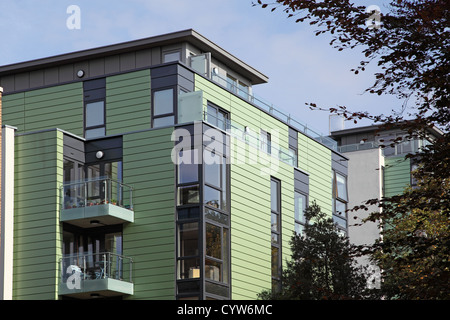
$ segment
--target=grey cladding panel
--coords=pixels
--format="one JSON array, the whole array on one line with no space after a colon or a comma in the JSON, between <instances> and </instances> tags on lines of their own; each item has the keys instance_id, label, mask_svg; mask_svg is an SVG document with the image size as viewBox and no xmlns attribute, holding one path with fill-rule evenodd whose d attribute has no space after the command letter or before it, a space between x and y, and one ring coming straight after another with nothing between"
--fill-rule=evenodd
<instances>
[{"instance_id":1,"label":"grey cladding panel","mask_svg":"<svg viewBox=\"0 0 450 320\"><path fill-rule=\"evenodd\" d=\"M64 157L67 157L80 162L83 163L85 162L85 148L84 141L75 138L71 136L65 135L64 134L63 141L63 151Z\"/></svg>"},{"instance_id":2,"label":"grey cladding panel","mask_svg":"<svg viewBox=\"0 0 450 320\"><path fill-rule=\"evenodd\" d=\"M337 171L347 176L348 174L348 160L335 153L332 153L332 168Z\"/></svg>"},{"instance_id":3,"label":"grey cladding panel","mask_svg":"<svg viewBox=\"0 0 450 320\"><path fill-rule=\"evenodd\" d=\"M99 161L96 157L96 153L101 150L104 154L104 157L100 160L107 161L122 160L122 136L88 141L87 141L85 145L86 159L86 163L91 163Z\"/></svg>"},{"instance_id":4,"label":"grey cladding panel","mask_svg":"<svg viewBox=\"0 0 450 320\"><path fill-rule=\"evenodd\" d=\"M289 147L293 148L294 149L298 149L298 132L295 130L291 128L289 128Z\"/></svg>"}]
</instances>

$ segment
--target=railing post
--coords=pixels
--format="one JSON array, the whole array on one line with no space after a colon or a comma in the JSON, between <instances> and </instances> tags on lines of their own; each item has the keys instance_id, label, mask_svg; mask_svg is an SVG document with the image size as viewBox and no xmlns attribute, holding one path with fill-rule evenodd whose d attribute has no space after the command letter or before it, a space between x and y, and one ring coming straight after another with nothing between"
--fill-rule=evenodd
<instances>
[{"instance_id":1,"label":"railing post","mask_svg":"<svg viewBox=\"0 0 450 320\"><path fill-rule=\"evenodd\" d=\"M104 266L103 271L104 269L103 274L103 278L106 278L106 271L107 273L106 266L106 253L104 253L103 256L103 262Z\"/></svg>"},{"instance_id":2,"label":"railing post","mask_svg":"<svg viewBox=\"0 0 450 320\"><path fill-rule=\"evenodd\" d=\"M84 206L86 207L88 205L87 202L87 197L88 199L87 195L88 191L87 187L87 183L86 181L82 184L84 184Z\"/></svg>"},{"instance_id":3,"label":"railing post","mask_svg":"<svg viewBox=\"0 0 450 320\"><path fill-rule=\"evenodd\" d=\"M86 278L86 255L84 255L83 258L83 280L87 279Z\"/></svg>"}]
</instances>

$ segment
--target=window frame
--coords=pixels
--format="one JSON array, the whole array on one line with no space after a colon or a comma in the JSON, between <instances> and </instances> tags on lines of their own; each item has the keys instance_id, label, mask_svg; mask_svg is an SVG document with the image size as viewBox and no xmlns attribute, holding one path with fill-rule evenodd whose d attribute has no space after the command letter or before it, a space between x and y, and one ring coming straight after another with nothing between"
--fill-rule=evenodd
<instances>
[{"instance_id":1,"label":"window frame","mask_svg":"<svg viewBox=\"0 0 450 320\"><path fill-rule=\"evenodd\" d=\"M98 78L100 79L88 80L83 83L83 136L87 139L98 138L106 136L106 122L107 118L106 109L106 78ZM90 126L87 126L88 117L87 113L87 109L88 105L92 104L102 102L103 104L102 117L103 115L102 124ZM92 131L97 129L104 129L103 135L87 136L87 132Z\"/></svg>"},{"instance_id":2,"label":"window frame","mask_svg":"<svg viewBox=\"0 0 450 320\"><path fill-rule=\"evenodd\" d=\"M338 229L347 234L348 232L348 215L347 211L349 199L348 201L348 177L340 172L333 170L333 181L332 185L333 189L332 196L332 213L333 221ZM343 177L345 184L345 198L341 197L338 186L337 176ZM345 206L344 212L338 213L337 210L337 203L339 202ZM342 221L343 219L345 222L345 227L341 225L338 221Z\"/></svg>"},{"instance_id":3,"label":"window frame","mask_svg":"<svg viewBox=\"0 0 450 320\"><path fill-rule=\"evenodd\" d=\"M168 87L163 87L155 89L152 90L152 94L151 99L152 103L151 112L151 127L153 128L157 128L176 125L177 123L177 97L178 93L177 86L166 86ZM155 115L155 94L158 92L165 91L169 91L167 90L172 90L172 101L173 107L171 112L163 113ZM173 123L165 125L159 126L155 126L155 119L159 119L168 118L173 116Z\"/></svg>"},{"instance_id":4,"label":"window frame","mask_svg":"<svg viewBox=\"0 0 450 320\"><path fill-rule=\"evenodd\" d=\"M303 212L309 205L309 195L304 192L297 190L299 189L294 189L294 230L296 234L301 235L301 232L297 232L297 226L300 226L303 232L304 227L309 223L305 216L304 217L304 212L298 213L298 214L301 218L302 216L304 221L302 221L297 219L297 209L296 194L300 194L299 195L304 197L304 201L305 203Z\"/></svg>"},{"instance_id":5,"label":"window frame","mask_svg":"<svg viewBox=\"0 0 450 320\"><path fill-rule=\"evenodd\" d=\"M206 109L206 113L207 119L206 117L206 122L224 131L226 131L230 127L229 123L230 117L230 112L208 101L207 104ZM214 122L210 121L209 116L209 110L214 108L215 112L215 116ZM220 112L224 117L224 122L223 126L219 126L218 121L219 123L219 118L218 116Z\"/></svg>"},{"instance_id":6,"label":"window frame","mask_svg":"<svg viewBox=\"0 0 450 320\"><path fill-rule=\"evenodd\" d=\"M272 290L281 290L282 260L282 242L281 209L282 205L281 192L281 180L271 177L270 182L270 189L271 201L270 205L271 213L271 257L272 265L271 272L272 286ZM275 210L273 208L272 197L274 192L272 183L275 183L276 186L275 195L277 202ZM274 214L277 220L277 228L275 231L273 228L272 221ZM276 270L274 270L274 258L277 259L276 264L277 262ZM278 256L274 257L274 249L277 253ZM276 235L277 240L274 242L274 235ZM276 274L273 273L276 272Z\"/></svg>"}]
</instances>

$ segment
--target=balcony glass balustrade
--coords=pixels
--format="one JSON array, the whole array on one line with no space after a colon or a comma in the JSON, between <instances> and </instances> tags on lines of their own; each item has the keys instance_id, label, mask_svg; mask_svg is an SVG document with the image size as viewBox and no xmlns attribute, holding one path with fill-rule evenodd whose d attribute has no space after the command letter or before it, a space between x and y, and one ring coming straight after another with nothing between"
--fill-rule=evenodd
<instances>
[{"instance_id":1,"label":"balcony glass balustrade","mask_svg":"<svg viewBox=\"0 0 450 320\"><path fill-rule=\"evenodd\" d=\"M306 134L315 140L334 150L337 150L337 142L331 138L310 127L306 124L304 124L291 115L279 109L269 102L246 90L243 90L234 83L223 77L215 73L212 73L210 78L218 84L228 89L272 115L292 126L298 130L298 131Z\"/></svg>"},{"instance_id":2,"label":"balcony glass balustrade","mask_svg":"<svg viewBox=\"0 0 450 320\"><path fill-rule=\"evenodd\" d=\"M218 128L227 132L233 137L261 151L278 159L279 160L292 166L296 166L297 162L297 156L293 150L281 147L273 141L268 142L254 132L243 126L229 119L219 118L205 112L203 117L206 122L213 125Z\"/></svg>"},{"instance_id":3,"label":"balcony glass balustrade","mask_svg":"<svg viewBox=\"0 0 450 320\"><path fill-rule=\"evenodd\" d=\"M88 298L92 297L94 293L106 297L133 294L133 261L131 258L109 252L101 253L82 253L66 256L60 259L60 270L59 295L72 296L82 298Z\"/></svg>"},{"instance_id":4,"label":"balcony glass balustrade","mask_svg":"<svg viewBox=\"0 0 450 320\"><path fill-rule=\"evenodd\" d=\"M100 178L96 179L69 183L64 184L61 188L61 208L60 221L66 222L83 227L92 227L99 223L104 225L130 222L134 222L133 201L133 189L127 185L109 178Z\"/></svg>"}]
</instances>

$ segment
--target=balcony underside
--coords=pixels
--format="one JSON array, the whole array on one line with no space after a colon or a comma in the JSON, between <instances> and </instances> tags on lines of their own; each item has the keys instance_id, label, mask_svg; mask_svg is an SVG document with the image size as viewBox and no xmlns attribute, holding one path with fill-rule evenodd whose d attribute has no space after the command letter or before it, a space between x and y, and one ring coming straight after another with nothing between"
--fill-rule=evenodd
<instances>
[{"instance_id":1,"label":"balcony underside","mask_svg":"<svg viewBox=\"0 0 450 320\"><path fill-rule=\"evenodd\" d=\"M134 222L134 212L131 210L111 204L100 204L98 205L75 208L61 209L60 220L61 222L65 222L79 227L86 228L96 227L100 225L110 225Z\"/></svg>"},{"instance_id":2,"label":"balcony underside","mask_svg":"<svg viewBox=\"0 0 450 320\"><path fill-rule=\"evenodd\" d=\"M77 288L69 289L65 283L60 283L59 288L59 295L79 299L86 299L101 298L116 297L121 296L132 295L134 291L134 284L129 282L109 278L100 279L81 281L80 287L78 290Z\"/></svg>"}]
</instances>

